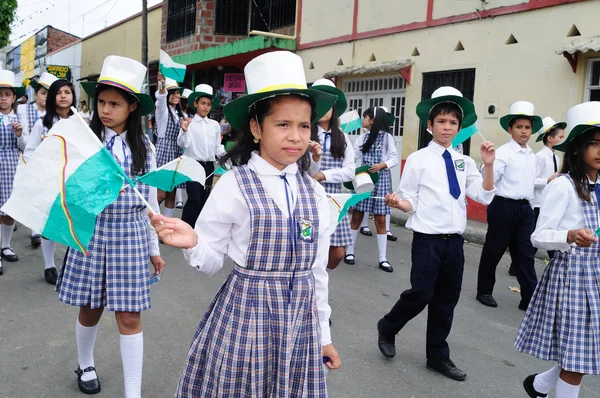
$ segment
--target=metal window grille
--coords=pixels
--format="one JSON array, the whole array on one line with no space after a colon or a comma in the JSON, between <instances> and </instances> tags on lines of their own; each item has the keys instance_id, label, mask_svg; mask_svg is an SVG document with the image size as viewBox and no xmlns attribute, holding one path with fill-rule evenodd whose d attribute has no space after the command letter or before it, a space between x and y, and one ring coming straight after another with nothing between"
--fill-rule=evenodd
<instances>
[{"instance_id":1,"label":"metal window grille","mask_svg":"<svg viewBox=\"0 0 600 398\"><path fill-rule=\"evenodd\" d=\"M215 34L234 35L243 35L247 34L249 30L272 31L284 27L294 25L296 13L296 0L218 0L216 6Z\"/></svg>"},{"instance_id":2,"label":"metal window grille","mask_svg":"<svg viewBox=\"0 0 600 398\"><path fill-rule=\"evenodd\" d=\"M215 34L234 35L246 35L248 32L248 15L250 2L247 0L218 0L216 4Z\"/></svg>"},{"instance_id":3,"label":"metal window grille","mask_svg":"<svg viewBox=\"0 0 600 398\"><path fill-rule=\"evenodd\" d=\"M174 41L194 34L196 25L196 0L170 0L168 5L167 28L167 41Z\"/></svg>"}]
</instances>

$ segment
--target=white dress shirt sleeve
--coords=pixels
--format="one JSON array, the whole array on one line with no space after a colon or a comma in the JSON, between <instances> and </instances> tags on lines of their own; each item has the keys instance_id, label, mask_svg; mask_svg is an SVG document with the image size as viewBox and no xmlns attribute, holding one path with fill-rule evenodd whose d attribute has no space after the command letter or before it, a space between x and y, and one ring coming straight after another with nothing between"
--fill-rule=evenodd
<instances>
[{"instance_id":1,"label":"white dress shirt sleeve","mask_svg":"<svg viewBox=\"0 0 600 398\"><path fill-rule=\"evenodd\" d=\"M310 161L310 165L307 171L308 175L312 176L313 177L320 171L321 167L321 161L320 159L318 163L313 160L312 154L310 154L309 157Z\"/></svg>"},{"instance_id":2,"label":"white dress shirt sleeve","mask_svg":"<svg viewBox=\"0 0 600 398\"><path fill-rule=\"evenodd\" d=\"M180 129L177 139L177 144L182 148L187 149L191 144L191 133L190 131L191 127L191 123L188 127L188 131L186 132L182 129Z\"/></svg>"},{"instance_id":3,"label":"white dress shirt sleeve","mask_svg":"<svg viewBox=\"0 0 600 398\"><path fill-rule=\"evenodd\" d=\"M544 188L547 184L548 177L544 177L545 161L544 156L546 155L542 152L538 152L536 155L536 169L535 188Z\"/></svg>"},{"instance_id":4,"label":"white dress shirt sleeve","mask_svg":"<svg viewBox=\"0 0 600 398\"><path fill-rule=\"evenodd\" d=\"M160 256L160 249L158 236L155 230L149 222L148 223L149 252L150 256ZM157 198L157 188L150 186L149 191L148 202L152 208L153 212L156 214L160 214L160 209L159 204ZM156 157L153 150L152 152L151 167L151 171L157 169Z\"/></svg>"},{"instance_id":5,"label":"white dress shirt sleeve","mask_svg":"<svg viewBox=\"0 0 600 398\"><path fill-rule=\"evenodd\" d=\"M168 118L169 117L168 112L167 99L168 93L162 94L157 91L155 95L156 99L155 106L155 112L156 130L158 138L164 138L166 133Z\"/></svg>"},{"instance_id":6,"label":"white dress shirt sleeve","mask_svg":"<svg viewBox=\"0 0 600 398\"><path fill-rule=\"evenodd\" d=\"M569 205L571 193L574 189L567 178L557 178L550 183L543 191L541 201L540 212L536 228L531 237L531 241L534 247L544 250L558 250L565 251L570 250L571 246L567 241L568 230L559 230L559 224L566 212Z\"/></svg>"},{"instance_id":7,"label":"white dress shirt sleeve","mask_svg":"<svg viewBox=\"0 0 600 398\"><path fill-rule=\"evenodd\" d=\"M24 156L26 163L35 151L42 141L43 128L42 119L39 119L34 125L30 134L27 140L27 143L24 150Z\"/></svg>"},{"instance_id":8,"label":"white dress shirt sleeve","mask_svg":"<svg viewBox=\"0 0 600 398\"><path fill-rule=\"evenodd\" d=\"M465 155L464 159L466 164L467 177L466 175L466 190L465 194L473 200L485 205L489 205L495 196L496 190L495 188L490 191L486 191L483 187L483 178L476 165L473 159Z\"/></svg>"},{"instance_id":9,"label":"white dress shirt sleeve","mask_svg":"<svg viewBox=\"0 0 600 398\"><path fill-rule=\"evenodd\" d=\"M503 175L508 163L508 159L507 159L505 154L502 152L498 153L497 151L496 156L494 162L494 184L497 185L502 176Z\"/></svg>"},{"instance_id":10,"label":"white dress shirt sleeve","mask_svg":"<svg viewBox=\"0 0 600 398\"><path fill-rule=\"evenodd\" d=\"M227 152L222 144L222 137L220 133L220 126L216 121L213 125L215 132L214 134L215 136L216 151L215 151L217 159L219 159L224 156ZM212 162L216 159L211 159Z\"/></svg>"},{"instance_id":11,"label":"white dress shirt sleeve","mask_svg":"<svg viewBox=\"0 0 600 398\"><path fill-rule=\"evenodd\" d=\"M361 148L364 142L366 134L363 134L356 139L354 146L354 154L355 164L359 165L362 159L363 154L361 150Z\"/></svg>"},{"instance_id":12,"label":"white dress shirt sleeve","mask_svg":"<svg viewBox=\"0 0 600 398\"><path fill-rule=\"evenodd\" d=\"M385 161L384 162L387 166L387 170L399 164L398 154L394 139L392 135L388 133L387 136L388 143L386 152L384 156Z\"/></svg>"},{"instance_id":13,"label":"white dress shirt sleeve","mask_svg":"<svg viewBox=\"0 0 600 398\"><path fill-rule=\"evenodd\" d=\"M399 188L401 198L410 202L412 208L410 212L408 212L409 215L415 213L418 205L419 193L419 186L421 175L420 169L413 155L409 155L406 161L404 169L401 178Z\"/></svg>"},{"instance_id":14,"label":"white dress shirt sleeve","mask_svg":"<svg viewBox=\"0 0 600 398\"><path fill-rule=\"evenodd\" d=\"M352 144L349 139L347 135L344 135L346 146L342 167L334 169L324 170L323 173L326 179L325 182L330 183L341 183L354 180L355 175L355 171L354 150ZM311 166L313 164L311 155Z\"/></svg>"}]
</instances>

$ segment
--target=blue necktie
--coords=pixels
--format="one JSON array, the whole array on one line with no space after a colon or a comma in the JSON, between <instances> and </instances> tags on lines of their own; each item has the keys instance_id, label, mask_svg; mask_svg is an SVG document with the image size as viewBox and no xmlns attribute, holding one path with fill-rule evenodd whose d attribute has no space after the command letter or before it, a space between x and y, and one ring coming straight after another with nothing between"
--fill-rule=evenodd
<instances>
[{"instance_id":1,"label":"blue necktie","mask_svg":"<svg viewBox=\"0 0 600 398\"><path fill-rule=\"evenodd\" d=\"M323 148L323 153L325 153L327 148L327 142L328 138L331 139L331 134L332 133L328 132L323 133L325 134Z\"/></svg>"},{"instance_id":2,"label":"blue necktie","mask_svg":"<svg viewBox=\"0 0 600 398\"><path fill-rule=\"evenodd\" d=\"M445 162L448 179L449 185L449 190L451 195L456 199L458 199L461 193L461 190L457 178L454 166L451 155L447 150L444 150L443 157Z\"/></svg>"},{"instance_id":3,"label":"blue necktie","mask_svg":"<svg viewBox=\"0 0 600 398\"><path fill-rule=\"evenodd\" d=\"M600 208L600 184L589 184L589 192L595 192L597 200L598 207Z\"/></svg>"}]
</instances>

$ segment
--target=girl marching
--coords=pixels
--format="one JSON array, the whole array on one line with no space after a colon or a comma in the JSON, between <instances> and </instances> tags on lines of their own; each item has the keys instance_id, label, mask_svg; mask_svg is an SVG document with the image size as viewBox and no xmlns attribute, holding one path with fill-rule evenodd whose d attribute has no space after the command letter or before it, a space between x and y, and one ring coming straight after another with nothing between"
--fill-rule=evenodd
<instances>
[{"instance_id":1,"label":"girl marching","mask_svg":"<svg viewBox=\"0 0 600 398\"><path fill-rule=\"evenodd\" d=\"M52 83L47 94L46 112L42 119L37 120L32 129L24 153L25 162L27 162L55 123L60 119L65 119L72 115L70 107L77 103L74 87L69 81L62 79L58 79ZM41 242L45 266L44 275L46 282L55 286L58 277L54 257L55 246L54 242L42 237Z\"/></svg>"},{"instance_id":2,"label":"girl marching","mask_svg":"<svg viewBox=\"0 0 600 398\"><path fill-rule=\"evenodd\" d=\"M80 251L69 249L58 277L57 286L60 301L72 306L80 307L76 327L76 336L79 366L77 370L79 389L86 394L100 393L101 386L95 368L93 353L100 318L104 310L114 311L120 334L120 346L124 378L124 397L140 397L143 359L143 334L141 326L141 312L150 308L148 261L152 262L156 273L161 274L165 264L160 256L158 240L146 217L147 209L131 188L122 191L117 200L106 208L97 218L95 232L90 242L88 257ZM98 82L82 83L87 94L96 101L95 111L90 127L129 176L134 177L156 168L154 150L142 130L141 116L149 114L154 107L150 96L140 93L147 67L131 59L110 55L105 60ZM137 187L157 212L158 208L155 189L138 182Z\"/></svg>"},{"instance_id":3,"label":"girl marching","mask_svg":"<svg viewBox=\"0 0 600 398\"><path fill-rule=\"evenodd\" d=\"M310 164L308 148L312 121L318 120L331 109L337 97L315 90L307 90L302 59L293 53L278 51L261 55L248 63L245 74L249 94L226 105L224 111L233 128L240 132L240 142L221 162L231 161L234 167L222 177L209 198L194 230L182 220L153 216L152 223L165 244L189 249L183 252L188 262L202 272L211 275L221 268L226 254L237 264L200 322L189 352L176 392L177 397L327 397L323 366L324 360L328 369L337 369L342 364L331 340L328 322L329 317L327 260L329 248L329 210L325 190L305 173Z\"/></svg>"}]
</instances>

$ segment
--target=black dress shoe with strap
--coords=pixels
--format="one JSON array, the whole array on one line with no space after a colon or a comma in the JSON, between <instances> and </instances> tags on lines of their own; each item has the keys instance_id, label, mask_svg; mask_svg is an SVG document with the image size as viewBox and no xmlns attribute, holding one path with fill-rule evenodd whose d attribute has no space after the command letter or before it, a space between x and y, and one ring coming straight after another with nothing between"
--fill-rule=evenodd
<instances>
[{"instance_id":1,"label":"black dress shoe with strap","mask_svg":"<svg viewBox=\"0 0 600 398\"><path fill-rule=\"evenodd\" d=\"M383 319L380 319L377 324L378 334L378 346L382 354L387 358L391 358L395 357L396 353L395 344L395 337L390 339L385 336L383 330L383 324L382 326Z\"/></svg>"},{"instance_id":2,"label":"black dress shoe with strap","mask_svg":"<svg viewBox=\"0 0 600 398\"><path fill-rule=\"evenodd\" d=\"M15 262L19 260L18 256L17 256L11 248L3 248L0 250L0 254L1 258L2 258L9 262ZM9 251L13 253L10 253L6 254L6 251Z\"/></svg>"},{"instance_id":3,"label":"black dress shoe with strap","mask_svg":"<svg viewBox=\"0 0 600 398\"><path fill-rule=\"evenodd\" d=\"M393 242L397 241L398 238L392 234L391 235L390 231L387 231L386 236L387 234L387 240L389 241L393 241Z\"/></svg>"},{"instance_id":4,"label":"black dress shoe with strap","mask_svg":"<svg viewBox=\"0 0 600 398\"><path fill-rule=\"evenodd\" d=\"M369 236L373 236L373 234L368 227L361 227L360 230L359 230L362 235Z\"/></svg>"},{"instance_id":5,"label":"black dress shoe with strap","mask_svg":"<svg viewBox=\"0 0 600 398\"><path fill-rule=\"evenodd\" d=\"M353 265L355 264L355 255L353 254L346 254L344 257L344 261L346 264Z\"/></svg>"},{"instance_id":6,"label":"black dress shoe with strap","mask_svg":"<svg viewBox=\"0 0 600 398\"><path fill-rule=\"evenodd\" d=\"M37 234L31 236L31 246L35 248L39 247L41 244L41 235Z\"/></svg>"},{"instance_id":7,"label":"black dress shoe with strap","mask_svg":"<svg viewBox=\"0 0 600 398\"><path fill-rule=\"evenodd\" d=\"M535 378L538 374L532 374L525 378L523 382L523 386L526 392L530 398L545 397L547 397L547 394L543 394L535 390L534 386L533 385Z\"/></svg>"},{"instance_id":8,"label":"black dress shoe with strap","mask_svg":"<svg viewBox=\"0 0 600 398\"><path fill-rule=\"evenodd\" d=\"M95 367L89 367L82 370L78 366L78 368L75 372L78 376L78 384L80 391L86 394L98 394L101 390L100 382L98 376L94 379L87 381L82 381L81 378L82 375L87 372L95 371Z\"/></svg>"},{"instance_id":9,"label":"black dress shoe with strap","mask_svg":"<svg viewBox=\"0 0 600 398\"><path fill-rule=\"evenodd\" d=\"M52 268L45 269L44 274L45 279L47 283L52 285L56 285L57 280L58 276L57 271L55 267L50 267Z\"/></svg>"},{"instance_id":10,"label":"black dress shoe with strap","mask_svg":"<svg viewBox=\"0 0 600 398\"><path fill-rule=\"evenodd\" d=\"M435 371L451 379L458 381L464 381L467 376L465 372L456 367L452 360L448 358L428 358L426 365L427 369Z\"/></svg>"},{"instance_id":11,"label":"black dress shoe with strap","mask_svg":"<svg viewBox=\"0 0 600 398\"><path fill-rule=\"evenodd\" d=\"M393 268L388 261L383 261L379 263L379 268L386 272L393 272Z\"/></svg>"}]
</instances>

